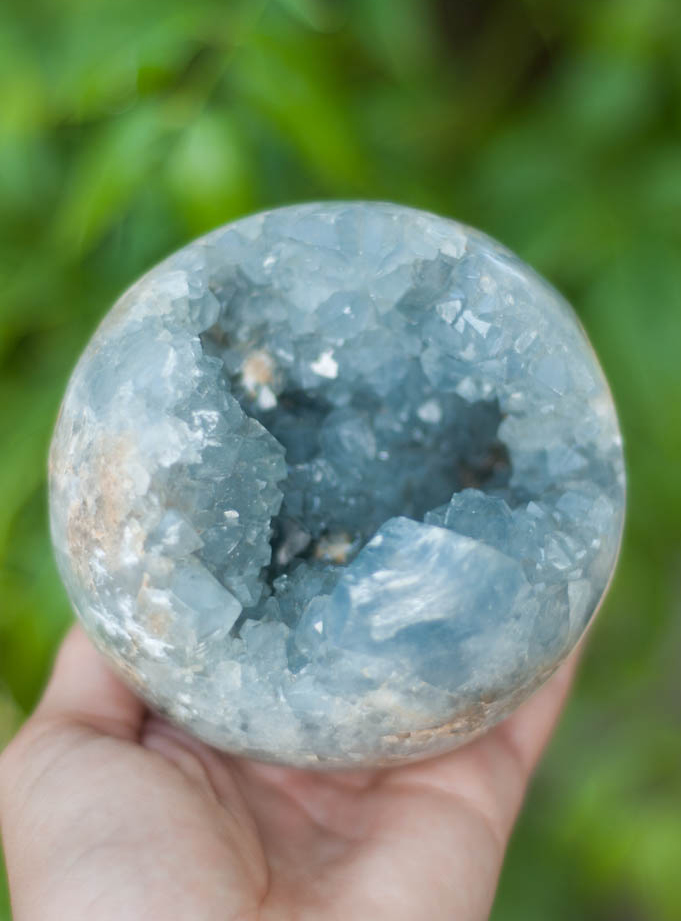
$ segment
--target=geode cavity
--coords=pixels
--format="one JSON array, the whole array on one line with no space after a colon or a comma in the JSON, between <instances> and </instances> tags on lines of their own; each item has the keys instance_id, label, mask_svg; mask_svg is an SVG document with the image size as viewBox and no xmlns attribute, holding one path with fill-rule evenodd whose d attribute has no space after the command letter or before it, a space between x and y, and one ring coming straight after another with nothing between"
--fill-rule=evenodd
<instances>
[{"instance_id":1,"label":"geode cavity","mask_svg":"<svg viewBox=\"0 0 681 921\"><path fill-rule=\"evenodd\" d=\"M157 266L126 292L100 326L75 370L61 410L51 450L51 520L59 568L74 606L92 639L150 704L213 745L250 756L305 766L379 764L454 748L499 720L549 676L577 641L603 594L615 562L622 527L624 482L621 441L608 386L572 310L554 290L516 257L480 232L426 213L383 203L326 203L284 208L243 219L199 239Z\"/></svg>"}]
</instances>

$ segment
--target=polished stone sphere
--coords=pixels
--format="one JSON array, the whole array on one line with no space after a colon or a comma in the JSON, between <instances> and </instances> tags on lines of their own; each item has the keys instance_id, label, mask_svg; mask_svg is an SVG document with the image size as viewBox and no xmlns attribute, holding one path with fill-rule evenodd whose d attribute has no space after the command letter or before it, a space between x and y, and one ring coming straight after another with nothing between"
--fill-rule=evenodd
<instances>
[{"instance_id":1,"label":"polished stone sphere","mask_svg":"<svg viewBox=\"0 0 681 921\"><path fill-rule=\"evenodd\" d=\"M101 324L72 375L54 435L50 461L51 525L59 568L74 608L96 645L150 705L216 747L252 757L308 767L370 766L422 757L459 746L503 718L551 675L578 640L603 595L615 564L624 516L624 481L621 439L607 382L572 310L555 290L510 252L480 232L428 213L388 204L332 202L282 208L238 220L188 245L154 268L124 294Z\"/></svg>"}]
</instances>

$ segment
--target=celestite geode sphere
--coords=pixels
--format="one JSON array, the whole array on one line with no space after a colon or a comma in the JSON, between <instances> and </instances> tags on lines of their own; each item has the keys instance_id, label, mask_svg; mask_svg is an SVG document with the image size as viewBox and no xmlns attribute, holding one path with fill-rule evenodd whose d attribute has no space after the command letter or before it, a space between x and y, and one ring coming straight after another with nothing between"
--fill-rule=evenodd
<instances>
[{"instance_id":1,"label":"celestite geode sphere","mask_svg":"<svg viewBox=\"0 0 681 921\"><path fill-rule=\"evenodd\" d=\"M323 203L288 207L239 220L192 243L153 269L125 293L99 327L72 376L50 450L51 519L58 564L73 605L94 642L150 704L213 745L235 753L302 766L375 765L434 754L460 745L504 717L551 674L579 638L604 593L615 563L623 521L624 481L620 434L608 387L587 340L568 304L524 263L482 233L424 212L380 203Z\"/></svg>"}]
</instances>

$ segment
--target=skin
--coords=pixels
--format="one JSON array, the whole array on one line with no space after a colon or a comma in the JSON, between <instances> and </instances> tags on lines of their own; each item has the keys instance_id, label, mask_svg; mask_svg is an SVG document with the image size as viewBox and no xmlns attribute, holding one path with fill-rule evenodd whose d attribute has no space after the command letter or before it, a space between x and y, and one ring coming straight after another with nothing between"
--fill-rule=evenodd
<instances>
[{"instance_id":1,"label":"skin","mask_svg":"<svg viewBox=\"0 0 681 921\"><path fill-rule=\"evenodd\" d=\"M575 665L575 656L512 717L479 740L451 754L403 767L376 771L320 773L270 766L220 754L152 715L110 672L78 627L65 640L46 691L36 711L0 757L0 815L15 921L162 919L166 921L327 921L415 921L483 921L489 915L507 842L530 777L562 707Z\"/></svg>"}]
</instances>

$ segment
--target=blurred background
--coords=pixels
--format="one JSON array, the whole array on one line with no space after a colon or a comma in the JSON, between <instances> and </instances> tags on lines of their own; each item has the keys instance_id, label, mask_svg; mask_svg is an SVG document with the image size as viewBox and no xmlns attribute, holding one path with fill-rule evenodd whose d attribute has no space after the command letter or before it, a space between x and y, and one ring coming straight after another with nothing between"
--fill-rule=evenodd
<instances>
[{"instance_id":1,"label":"blurred background","mask_svg":"<svg viewBox=\"0 0 681 921\"><path fill-rule=\"evenodd\" d=\"M629 468L629 522L616 582L594 628L574 697L534 786L509 853L493 918L497 921L678 921L681 917L681 257L681 15L675 0L244 0L3 0L0 10L0 697L0 748L32 708L56 647L72 615L51 557L46 519L45 460L50 432L68 374L95 325L117 295L154 262L201 232L252 210L314 198L378 198L419 206L478 226L507 244L554 282L574 303L602 359L619 407ZM0 920L10 916L0 881Z\"/></svg>"}]
</instances>

